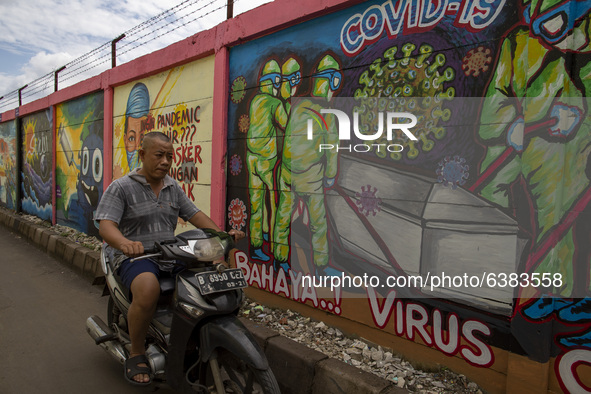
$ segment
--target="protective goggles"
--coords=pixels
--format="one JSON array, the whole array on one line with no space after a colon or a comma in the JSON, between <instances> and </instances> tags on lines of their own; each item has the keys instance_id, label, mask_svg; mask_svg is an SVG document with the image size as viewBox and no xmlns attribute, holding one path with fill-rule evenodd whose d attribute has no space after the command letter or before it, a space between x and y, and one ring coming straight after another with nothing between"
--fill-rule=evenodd
<instances>
[{"instance_id":1,"label":"protective goggles","mask_svg":"<svg viewBox=\"0 0 591 394\"><path fill-rule=\"evenodd\" d=\"M283 80L286 81L288 81L291 87L295 87L297 85L301 82L301 75L300 71L298 71L286 76L283 76Z\"/></svg>"},{"instance_id":2,"label":"protective goggles","mask_svg":"<svg viewBox=\"0 0 591 394\"><path fill-rule=\"evenodd\" d=\"M530 21L530 12L531 4L527 7L524 13L524 19L530 25L532 30L535 35L540 36L547 42L552 44L561 41L574 27L576 22L583 17L589 14L591 7L591 1L568 1L553 8L539 15L535 16L533 22Z\"/></svg>"},{"instance_id":3,"label":"protective goggles","mask_svg":"<svg viewBox=\"0 0 591 394\"><path fill-rule=\"evenodd\" d=\"M281 74L277 73L272 73L265 75L260 78L259 81L261 84L265 81L271 81L271 82L275 88L279 89L281 86L282 78Z\"/></svg>"},{"instance_id":4,"label":"protective goggles","mask_svg":"<svg viewBox=\"0 0 591 394\"><path fill-rule=\"evenodd\" d=\"M340 87L342 79L342 74L339 70L333 69L328 69L317 73L313 75L313 77L320 78L325 78L329 79L331 90L335 91L336 90Z\"/></svg>"}]
</instances>

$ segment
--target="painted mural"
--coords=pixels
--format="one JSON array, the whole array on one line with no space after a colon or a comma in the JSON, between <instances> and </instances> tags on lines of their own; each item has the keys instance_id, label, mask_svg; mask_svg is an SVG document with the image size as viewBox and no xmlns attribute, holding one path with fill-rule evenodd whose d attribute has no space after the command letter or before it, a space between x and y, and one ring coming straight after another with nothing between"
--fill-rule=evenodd
<instances>
[{"instance_id":1,"label":"painted mural","mask_svg":"<svg viewBox=\"0 0 591 394\"><path fill-rule=\"evenodd\" d=\"M282 31L232 49L230 60L231 87L228 120L228 226L247 231L247 252L235 256L250 284L268 291L376 327L436 349L480 368L495 365L495 351L506 350L542 363L552 361L556 371L548 387L567 392L589 391L591 371L591 206L591 137L588 106L591 1L381 1L368 2ZM313 147L339 145L336 117L324 111L336 107L340 99L365 98L364 103L377 109L418 114L413 139L398 131L390 141L383 137L365 150L359 137L352 138L348 149L309 149ZM494 287L448 285L429 293L424 287L367 285L325 289L304 278L376 276L381 279L444 274L494 278ZM373 120L361 114L361 123L373 125ZM313 127L324 132L306 135Z\"/></svg>"},{"instance_id":2,"label":"painted mural","mask_svg":"<svg viewBox=\"0 0 591 394\"><path fill-rule=\"evenodd\" d=\"M14 210L17 208L16 197L17 188L16 157L17 148L16 133L16 121L9 121L0 124L0 203L6 207Z\"/></svg>"},{"instance_id":3,"label":"painted mural","mask_svg":"<svg viewBox=\"0 0 591 394\"><path fill-rule=\"evenodd\" d=\"M91 235L98 236L98 229L93 220L93 215L103 191L103 135L104 113L104 94L100 92L61 104L56 107L56 204L56 219L58 224L68 226Z\"/></svg>"},{"instance_id":4,"label":"painted mural","mask_svg":"<svg viewBox=\"0 0 591 394\"><path fill-rule=\"evenodd\" d=\"M21 189L21 195L22 211L48 221L52 221L52 178L53 156L52 143L53 145L52 132L53 114L51 109L31 115L20 118L21 124L20 128L22 136L22 163L21 176L22 180Z\"/></svg>"},{"instance_id":5,"label":"painted mural","mask_svg":"<svg viewBox=\"0 0 591 394\"><path fill-rule=\"evenodd\" d=\"M116 88L114 98L113 178L119 178L140 165L138 151L145 133L159 131L169 135L174 146L174 162L169 175L178 181L189 198L202 210L209 213L209 198L211 179L211 156L213 77L214 58L210 57L182 66L170 70L157 75ZM183 228L182 222L178 229Z\"/></svg>"}]
</instances>

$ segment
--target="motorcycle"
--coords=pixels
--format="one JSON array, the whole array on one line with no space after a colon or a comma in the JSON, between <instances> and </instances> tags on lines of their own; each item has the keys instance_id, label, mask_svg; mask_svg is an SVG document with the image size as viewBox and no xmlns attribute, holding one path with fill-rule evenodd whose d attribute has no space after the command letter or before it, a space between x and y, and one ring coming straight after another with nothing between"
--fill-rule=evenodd
<instances>
[{"instance_id":1,"label":"motorcycle","mask_svg":"<svg viewBox=\"0 0 591 394\"><path fill-rule=\"evenodd\" d=\"M146 341L146 353L153 375L152 382L165 382L174 389L187 393L279 393L279 387L262 350L252 335L236 317L244 298L243 290L247 285L241 269L230 269L218 261L228 258L229 251L233 248L232 236L209 229L193 229L176 236L174 240L156 242L153 250L145 250L146 255L137 258L151 258L170 274L159 277L161 292L156 311L150 324ZM101 263L109 293L107 324L96 315L89 317L86 322L87 331L96 343L123 365L128 357L131 347L126 318L130 303L130 293L113 270L112 259L103 247L101 254ZM176 270L171 270L175 266L183 267Z\"/></svg>"}]
</instances>

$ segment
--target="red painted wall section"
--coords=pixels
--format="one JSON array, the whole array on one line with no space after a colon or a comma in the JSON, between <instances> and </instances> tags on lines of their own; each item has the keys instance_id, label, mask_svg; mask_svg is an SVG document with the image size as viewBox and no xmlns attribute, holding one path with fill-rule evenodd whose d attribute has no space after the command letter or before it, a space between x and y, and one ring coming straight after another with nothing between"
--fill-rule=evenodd
<instances>
[{"instance_id":1,"label":"red painted wall section","mask_svg":"<svg viewBox=\"0 0 591 394\"><path fill-rule=\"evenodd\" d=\"M57 123L55 114L56 112L56 106L54 105L52 109L53 116L52 117L52 126L54 133L52 140L52 190L54 191L52 194L52 223L54 226L57 222L56 211L57 213L57 197L55 192L56 188L56 166L57 144L57 133L54 131L57 130Z\"/></svg>"},{"instance_id":2,"label":"red painted wall section","mask_svg":"<svg viewBox=\"0 0 591 394\"><path fill-rule=\"evenodd\" d=\"M227 107L229 92L229 51L226 47L222 47L216 54L215 59L214 85L212 133L212 152L211 181L212 179L210 202L211 217L222 230L225 226L224 220L225 218L226 196L226 179L227 127Z\"/></svg>"},{"instance_id":3,"label":"red painted wall section","mask_svg":"<svg viewBox=\"0 0 591 394\"><path fill-rule=\"evenodd\" d=\"M107 87L104 91L104 120L103 131L104 129L103 138L103 154L104 162L110 164L103 167L103 190L105 190L112 181L113 177L112 165L113 157L113 101L114 89L111 87Z\"/></svg>"},{"instance_id":4,"label":"red painted wall section","mask_svg":"<svg viewBox=\"0 0 591 394\"><path fill-rule=\"evenodd\" d=\"M275 0L275 1L256 8L246 13L240 15L217 26L218 34L216 42L216 48L223 46L233 46L291 26L296 25L319 16L337 11L365 1L366 0L321 0L300 0L296 1L284 0Z\"/></svg>"}]
</instances>

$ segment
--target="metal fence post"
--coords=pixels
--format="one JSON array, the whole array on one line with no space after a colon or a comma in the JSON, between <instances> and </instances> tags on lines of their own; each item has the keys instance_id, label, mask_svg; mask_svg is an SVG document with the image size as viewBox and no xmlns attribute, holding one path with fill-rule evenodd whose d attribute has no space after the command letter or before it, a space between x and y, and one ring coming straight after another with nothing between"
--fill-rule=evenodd
<instances>
[{"instance_id":1,"label":"metal fence post","mask_svg":"<svg viewBox=\"0 0 591 394\"><path fill-rule=\"evenodd\" d=\"M27 86L28 88L28 84L18 89L18 97L19 107L22 106L22 90L24 90Z\"/></svg>"},{"instance_id":2,"label":"metal fence post","mask_svg":"<svg viewBox=\"0 0 591 394\"><path fill-rule=\"evenodd\" d=\"M233 18L233 0L227 0L227 19L229 19Z\"/></svg>"},{"instance_id":3,"label":"metal fence post","mask_svg":"<svg viewBox=\"0 0 591 394\"><path fill-rule=\"evenodd\" d=\"M116 66L116 43L125 37L125 34L121 34L121 35L114 39L111 44L112 68L115 68Z\"/></svg>"},{"instance_id":4,"label":"metal fence post","mask_svg":"<svg viewBox=\"0 0 591 394\"><path fill-rule=\"evenodd\" d=\"M58 90L58 73L65 69L66 67L67 66L62 66L62 67L55 71L54 74L54 92Z\"/></svg>"}]
</instances>

